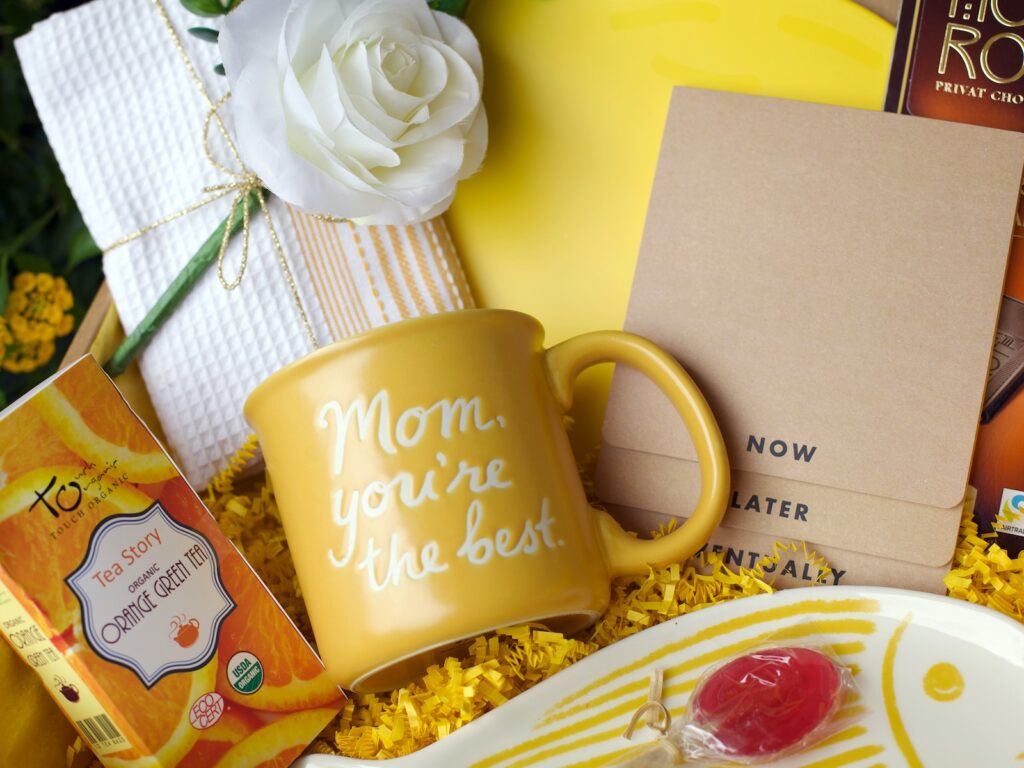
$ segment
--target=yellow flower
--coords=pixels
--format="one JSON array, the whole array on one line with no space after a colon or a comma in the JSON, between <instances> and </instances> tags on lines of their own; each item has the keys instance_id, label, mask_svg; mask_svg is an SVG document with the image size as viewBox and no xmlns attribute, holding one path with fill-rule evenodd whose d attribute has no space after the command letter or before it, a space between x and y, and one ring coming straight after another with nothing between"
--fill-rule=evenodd
<instances>
[{"instance_id":1,"label":"yellow flower","mask_svg":"<svg viewBox=\"0 0 1024 768\"><path fill-rule=\"evenodd\" d=\"M36 278L33 273L23 272L18 275L14 278L13 287L15 291L25 293L33 289L36 283Z\"/></svg>"},{"instance_id":2,"label":"yellow flower","mask_svg":"<svg viewBox=\"0 0 1024 768\"><path fill-rule=\"evenodd\" d=\"M16 342L12 345L7 347L2 363L2 369L12 373L25 373L33 371L49 362L55 353L55 344L53 340L45 341Z\"/></svg>"},{"instance_id":3,"label":"yellow flower","mask_svg":"<svg viewBox=\"0 0 1024 768\"><path fill-rule=\"evenodd\" d=\"M19 339L26 339L30 333L30 328L27 320L19 314L11 313L8 320L11 332Z\"/></svg>"},{"instance_id":4,"label":"yellow flower","mask_svg":"<svg viewBox=\"0 0 1024 768\"><path fill-rule=\"evenodd\" d=\"M24 311L28 303L26 294L22 292L15 292L10 295L8 302L8 313L12 315L17 315Z\"/></svg>"},{"instance_id":5,"label":"yellow flower","mask_svg":"<svg viewBox=\"0 0 1024 768\"><path fill-rule=\"evenodd\" d=\"M74 302L73 296L71 292L67 287L62 278L61 283L63 287L58 286L58 294L57 294L60 310L69 311L73 308Z\"/></svg>"},{"instance_id":6,"label":"yellow flower","mask_svg":"<svg viewBox=\"0 0 1024 768\"><path fill-rule=\"evenodd\" d=\"M74 305L74 298L64 278L42 273L22 272L14 278L5 314L0 320L0 344L3 348L1 367L10 373L23 373L33 371L49 362L55 353L55 340L72 332L75 320L70 312Z\"/></svg>"}]
</instances>

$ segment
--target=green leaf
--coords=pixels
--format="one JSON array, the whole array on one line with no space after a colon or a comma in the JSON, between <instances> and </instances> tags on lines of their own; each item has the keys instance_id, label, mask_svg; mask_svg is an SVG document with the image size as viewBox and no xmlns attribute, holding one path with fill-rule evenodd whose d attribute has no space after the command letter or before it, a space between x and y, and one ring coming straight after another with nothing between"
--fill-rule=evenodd
<instances>
[{"instance_id":1,"label":"green leaf","mask_svg":"<svg viewBox=\"0 0 1024 768\"><path fill-rule=\"evenodd\" d=\"M15 256L27 252L44 257L49 261L48 273L62 274L70 257L72 240L83 225L79 213L44 133L24 79L12 41L55 11L81 4L79 0L0 0L0 173L0 313L8 307L13 275L18 272ZM102 281L101 259L95 258L84 262L66 277L75 297L74 317L81 317ZM55 370L70 340L70 336L58 340L57 352L49 364L27 374L15 374L0 370L0 390L10 403ZM217 4L226 9L231 3L222 0ZM204 23L193 17L195 24Z\"/></svg>"},{"instance_id":2,"label":"green leaf","mask_svg":"<svg viewBox=\"0 0 1024 768\"><path fill-rule=\"evenodd\" d=\"M45 227L54 215L56 210L51 209L34 221L25 229L11 241L0 247L0 253L6 259L14 252L19 250L25 245L33 240Z\"/></svg>"},{"instance_id":3,"label":"green leaf","mask_svg":"<svg viewBox=\"0 0 1024 768\"><path fill-rule=\"evenodd\" d=\"M105 370L112 377L119 376L150 341L189 293L207 269L217 260L226 229L230 240L244 225L244 206L239 204L234 210L232 218L226 218L201 246L152 306L146 315L115 351L105 366ZM250 190L247 203L250 207L259 206L257 193Z\"/></svg>"},{"instance_id":4,"label":"green leaf","mask_svg":"<svg viewBox=\"0 0 1024 768\"><path fill-rule=\"evenodd\" d=\"M10 293L10 282L8 265L9 261L9 257L5 255L0 258L0 315L6 311Z\"/></svg>"},{"instance_id":5,"label":"green leaf","mask_svg":"<svg viewBox=\"0 0 1024 768\"><path fill-rule=\"evenodd\" d=\"M180 0L181 4L189 11L194 14L205 17L216 17L226 14L231 7L231 3L226 5L216 0Z\"/></svg>"},{"instance_id":6,"label":"green leaf","mask_svg":"<svg viewBox=\"0 0 1024 768\"><path fill-rule=\"evenodd\" d=\"M48 260L37 255L25 252L19 252L13 256L12 261L15 267L18 272L50 273L52 270L52 266Z\"/></svg>"},{"instance_id":7,"label":"green leaf","mask_svg":"<svg viewBox=\"0 0 1024 768\"><path fill-rule=\"evenodd\" d=\"M66 280L75 300L72 313L77 325L87 310L91 301L103 279L101 259L95 258L82 263L72 272L66 276Z\"/></svg>"},{"instance_id":8,"label":"green leaf","mask_svg":"<svg viewBox=\"0 0 1024 768\"><path fill-rule=\"evenodd\" d=\"M6 408L8 404L8 400L6 394L0 389L0 409Z\"/></svg>"},{"instance_id":9,"label":"green leaf","mask_svg":"<svg viewBox=\"0 0 1024 768\"><path fill-rule=\"evenodd\" d=\"M468 0L429 0L429 6L433 9L460 18L464 18L468 4Z\"/></svg>"},{"instance_id":10,"label":"green leaf","mask_svg":"<svg viewBox=\"0 0 1024 768\"><path fill-rule=\"evenodd\" d=\"M224 76L226 75L226 71L223 63L218 63L214 68L214 72L219 75Z\"/></svg>"},{"instance_id":11,"label":"green leaf","mask_svg":"<svg viewBox=\"0 0 1024 768\"><path fill-rule=\"evenodd\" d=\"M187 30L188 32L195 37L206 42L217 43L219 39L219 33L217 30L206 27L192 27Z\"/></svg>"},{"instance_id":12,"label":"green leaf","mask_svg":"<svg viewBox=\"0 0 1024 768\"><path fill-rule=\"evenodd\" d=\"M86 228L82 226L72 237L67 262L65 268L65 273L69 273L82 263L100 255L101 251Z\"/></svg>"}]
</instances>

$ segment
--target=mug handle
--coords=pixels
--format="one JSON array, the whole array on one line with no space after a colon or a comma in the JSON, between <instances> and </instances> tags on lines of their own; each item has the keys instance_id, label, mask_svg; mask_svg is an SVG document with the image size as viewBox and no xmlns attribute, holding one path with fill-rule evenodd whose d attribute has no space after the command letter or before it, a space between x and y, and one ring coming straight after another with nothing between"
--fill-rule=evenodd
<instances>
[{"instance_id":1,"label":"mug handle","mask_svg":"<svg viewBox=\"0 0 1024 768\"><path fill-rule=\"evenodd\" d=\"M670 400L685 424L696 449L701 475L701 493L696 507L684 525L667 535L657 539L639 539L629 534L605 511L597 509L599 533L603 543L610 574L616 576L642 573L650 566L658 567L675 562L683 562L705 544L725 513L728 497L730 478L729 462L720 429L704 397L690 376L675 359L648 340L630 333L615 331L597 331L571 338L545 351L544 358L554 396L563 409L568 410L572 405L574 383L580 372L593 365L610 362L627 365L649 377Z\"/></svg>"}]
</instances>

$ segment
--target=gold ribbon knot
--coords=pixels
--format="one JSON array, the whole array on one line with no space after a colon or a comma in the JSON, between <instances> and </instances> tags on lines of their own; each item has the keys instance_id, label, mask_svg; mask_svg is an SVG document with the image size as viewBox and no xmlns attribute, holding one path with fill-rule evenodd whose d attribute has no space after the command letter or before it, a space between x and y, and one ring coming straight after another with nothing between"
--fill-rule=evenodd
<instances>
[{"instance_id":1,"label":"gold ribbon knot","mask_svg":"<svg viewBox=\"0 0 1024 768\"><path fill-rule=\"evenodd\" d=\"M172 42L198 91L208 108L203 127L203 146L205 155L211 166L226 176L229 180L203 187L206 196L123 237L102 250L107 253L136 240L154 230L230 195L232 200L217 256L217 276L222 287L228 291L239 288L248 266L251 214L250 206L254 198L258 203L268 230L278 261L312 348L316 350L319 346L267 203L267 193L260 178L245 165L235 144L218 111L230 97L229 92L214 103L187 53L161 0L152 0ZM229 281L225 274L225 258L232 233L232 223L240 206L242 211L242 233L241 256L237 274ZM210 125L216 126L234 162L234 168L220 161L212 150ZM314 213L318 219L334 222L342 222L346 219Z\"/></svg>"}]
</instances>

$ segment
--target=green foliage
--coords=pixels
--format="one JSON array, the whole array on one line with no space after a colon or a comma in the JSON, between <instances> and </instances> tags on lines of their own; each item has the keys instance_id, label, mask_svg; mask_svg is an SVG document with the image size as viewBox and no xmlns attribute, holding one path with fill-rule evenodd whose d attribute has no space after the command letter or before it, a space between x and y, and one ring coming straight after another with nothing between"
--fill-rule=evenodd
<instances>
[{"instance_id":1,"label":"green foliage","mask_svg":"<svg viewBox=\"0 0 1024 768\"><path fill-rule=\"evenodd\" d=\"M206 42L211 42L216 43L219 39L219 32L214 29L206 27L191 27L187 31L195 37Z\"/></svg>"},{"instance_id":2,"label":"green foliage","mask_svg":"<svg viewBox=\"0 0 1024 768\"><path fill-rule=\"evenodd\" d=\"M68 6L68 1L57 5L54 0L3 0L0 4L0 311L6 308L11 279L20 271L47 272L65 277L75 297L74 315L78 323L102 280L99 251L84 225L44 134L22 75L13 44L14 39L58 8ZM70 340L67 336L58 345L57 353L48 365L30 374L0 374L0 402L12 401L54 371Z\"/></svg>"},{"instance_id":3,"label":"green foliage","mask_svg":"<svg viewBox=\"0 0 1024 768\"><path fill-rule=\"evenodd\" d=\"M464 18L468 4L468 0L429 0L429 4L432 9L453 15L459 18Z\"/></svg>"},{"instance_id":4,"label":"green foliage","mask_svg":"<svg viewBox=\"0 0 1024 768\"><path fill-rule=\"evenodd\" d=\"M180 0L182 5L188 10L194 14L208 18L220 16L225 14L233 8L237 4L237 0Z\"/></svg>"},{"instance_id":5,"label":"green foliage","mask_svg":"<svg viewBox=\"0 0 1024 768\"><path fill-rule=\"evenodd\" d=\"M194 14L203 17L211 18L224 15L237 5L242 0L180 0L181 4L189 11ZM462 19L465 15L469 0L428 0L429 7ZM194 27L188 31L204 40L212 42L217 42L217 34L216 30L200 27Z\"/></svg>"}]
</instances>

